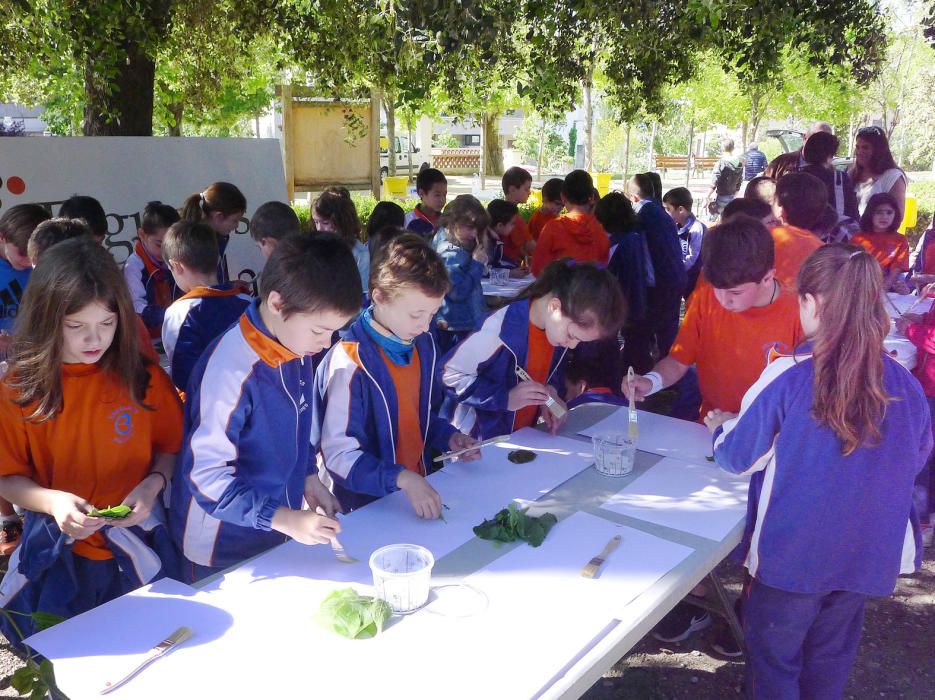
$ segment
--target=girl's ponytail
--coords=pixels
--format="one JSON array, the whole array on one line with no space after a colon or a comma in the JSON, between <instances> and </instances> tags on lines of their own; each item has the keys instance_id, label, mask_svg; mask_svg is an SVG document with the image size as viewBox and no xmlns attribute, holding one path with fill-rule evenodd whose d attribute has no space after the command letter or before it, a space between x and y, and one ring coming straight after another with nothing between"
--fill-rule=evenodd
<instances>
[{"instance_id":1,"label":"girl's ponytail","mask_svg":"<svg viewBox=\"0 0 935 700\"><path fill-rule=\"evenodd\" d=\"M812 415L822 425L829 427L841 439L843 455L848 455L862 445L872 445L879 441L881 424L889 399L883 387L883 341L891 324L882 302L882 271L875 259L863 249L844 244L834 244L821 247L806 260L798 274L798 294L803 297L809 293L816 299L819 327L814 339L813 355L815 366L815 377Z\"/></svg>"},{"instance_id":2,"label":"girl's ponytail","mask_svg":"<svg viewBox=\"0 0 935 700\"><path fill-rule=\"evenodd\" d=\"M204 191L191 194L184 200L180 213L182 219L195 222L201 221L214 212L227 216L237 213L243 214L246 210L247 205L245 196L235 185L225 182L215 182L208 186Z\"/></svg>"},{"instance_id":3,"label":"girl's ponytail","mask_svg":"<svg viewBox=\"0 0 935 700\"><path fill-rule=\"evenodd\" d=\"M569 257L548 264L538 278L518 296L516 300L527 299L533 300L550 294L560 301L563 314L572 320L575 324L584 328L600 327L603 337L613 336L626 321L627 306L618 281L611 273L590 262L578 263Z\"/></svg>"},{"instance_id":4,"label":"girl's ponytail","mask_svg":"<svg viewBox=\"0 0 935 700\"><path fill-rule=\"evenodd\" d=\"M206 213L203 208L204 197L201 192L191 194L185 199L179 212L182 220L189 221L196 223L201 221L206 217Z\"/></svg>"}]
</instances>

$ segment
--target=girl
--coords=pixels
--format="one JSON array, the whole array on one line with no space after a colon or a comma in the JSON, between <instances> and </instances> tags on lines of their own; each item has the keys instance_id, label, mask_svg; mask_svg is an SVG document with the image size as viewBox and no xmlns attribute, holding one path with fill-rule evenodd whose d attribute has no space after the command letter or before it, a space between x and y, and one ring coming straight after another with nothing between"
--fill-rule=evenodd
<instances>
[{"instance_id":1,"label":"girl","mask_svg":"<svg viewBox=\"0 0 935 700\"><path fill-rule=\"evenodd\" d=\"M360 239L361 225L354 203L343 188L329 188L315 200L311 214L316 232L336 232L345 242L353 253L364 290L368 289L370 265L370 256L368 248Z\"/></svg>"},{"instance_id":2,"label":"girl","mask_svg":"<svg viewBox=\"0 0 935 700\"><path fill-rule=\"evenodd\" d=\"M144 361L138 348L132 303L125 281L112 256L89 237L64 241L47 250L33 274L18 321L9 370L0 387L0 494L27 510L23 543L16 549L0 588L0 606L24 613L39 611L71 617L134 589L161 574L174 575L169 549L142 557L144 540L154 536L165 516L156 500L171 476L181 439L181 412L177 394L160 366ZM93 516L90 511L122 504L133 509L126 519L116 520ZM34 632L30 619L17 617L17 626L24 635ZM2 629L12 642L19 638L8 625Z\"/></svg>"},{"instance_id":3,"label":"girl","mask_svg":"<svg viewBox=\"0 0 935 700\"><path fill-rule=\"evenodd\" d=\"M909 291L901 276L909 271L909 246L906 237L897 230L902 217L897 201L891 194L881 193L871 197L860 220L861 231L850 240L852 244L862 246L879 262L884 278L884 291L896 291L908 295Z\"/></svg>"},{"instance_id":4,"label":"girl","mask_svg":"<svg viewBox=\"0 0 935 700\"><path fill-rule=\"evenodd\" d=\"M245 196L235 185L225 182L215 182L202 192L192 194L184 201L180 213L182 219L197 222L204 221L213 227L218 235L218 241L221 256L218 269L219 284L226 284L230 282L230 276L226 258L226 249L229 243L230 235L237 227L246 210L247 204Z\"/></svg>"},{"instance_id":5,"label":"girl","mask_svg":"<svg viewBox=\"0 0 935 700\"><path fill-rule=\"evenodd\" d=\"M561 370L566 351L581 343L614 336L625 320L626 306L617 279L592 263L577 263L567 258L548 264L537 280L510 304L487 317L482 327L449 353L443 361L441 378L446 394L443 415L452 416L454 426L481 440L536 424L537 416L541 416L554 435L563 421L543 406L551 399L562 405L560 395L565 389ZM533 380L520 382L516 374L517 367L522 367Z\"/></svg>"},{"instance_id":6,"label":"girl","mask_svg":"<svg viewBox=\"0 0 935 700\"><path fill-rule=\"evenodd\" d=\"M482 232L486 229L489 223L488 215L481 203L472 196L457 198L446 206L440 219L440 227L436 237L436 248L448 271L450 286L436 319L440 352L445 353L464 337L479 328L487 312L481 284L487 258L484 248Z\"/></svg>"},{"instance_id":7,"label":"girl","mask_svg":"<svg viewBox=\"0 0 935 700\"><path fill-rule=\"evenodd\" d=\"M747 646L748 696L755 698L842 698L861 635L866 597L891 595L899 573L914 570L912 554L919 564L918 527L912 504L913 480L927 459L932 446L928 405L917 380L884 351L883 341L890 324L883 306L880 269L871 256L858 247L833 243L814 252L800 269L797 285L801 323L808 341L793 354L777 358L744 397L740 417L722 426L723 417L712 416L706 421L715 432L715 459L722 468L735 473L752 473L746 534L746 566L752 579L744 597L743 618Z\"/></svg>"},{"instance_id":8,"label":"girl","mask_svg":"<svg viewBox=\"0 0 935 700\"><path fill-rule=\"evenodd\" d=\"M163 320L166 309L180 294L162 254L162 244L169 227L179 220L179 214L175 209L158 201L151 201L145 206L134 250L125 263L124 272L136 313L140 315L152 338L160 339Z\"/></svg>"},{"instance_id":9,"label":"girl","mask_svg":"<svg viewBox=\"0 0 935 700\"><path fill-rule=\"evenodd\" d=\"M433 409L440 397L436 377L436 349L428 330L450 286L443 261L418 234L406 234L389 242L371 273L372 304L351 326L345 340L332 348L316 373L317 397L322 401L320 446L324 462L334 480L334 492L345 511L354 509L396 490L404 491L418 517L437 519L441 513L440 497L424 478L432 463L431 450L457 450L472 446L476 442L437 416ZM467 452L464 459L476 459L479 452Z\"/></svg>"}]
</instances>

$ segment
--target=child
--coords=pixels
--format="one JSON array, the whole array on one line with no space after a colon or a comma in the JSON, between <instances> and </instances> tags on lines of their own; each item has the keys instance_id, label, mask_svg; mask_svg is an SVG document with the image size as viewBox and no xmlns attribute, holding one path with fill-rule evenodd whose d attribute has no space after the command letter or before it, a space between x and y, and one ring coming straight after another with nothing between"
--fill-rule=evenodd
<instances>
[{"instance_id":1,"label":"child","mask_svg":"<svg viewBox=\"0 0 935 700\"><path fill-rule=\"evenodd\" d=\"M335 232L348 246L354 256L363 290L367 289L369 281L370 260L369 249L360 239L361 225L355 206L349 195L345 196L333 188L329 188L316 199L312 208L312 217L316 232Z\"/></svg>"},{"instance_id":2,"label":"child","mask_svg":"<svg viewBox=\"0 0 935 700\"><path fill-rule=\"evenodd\" d=\"M537 243L532 240L527 224L519 214L518 209L513 218L513 226L509 230L509 235L503 239L505 260L517 267L523 259L532 254ZM526 204L530 195L532 183L532 176L526 169L517 166L513 166L504 172L501 182L505 200L517 206Z\"/></svg>"},{"instance_id":3,"label":"child","mask_svg":"<svg viewBox=\"0 0 935 700\"><path fill-rule=\"evenodd\" d=\"M421 236L427 241L431 241L437 229L440 216L447 199L447 180L442 172L434 168L426 168L418 173L416 180L416 188L420 201L411 212L406 215L404 223L404 228Z\"/></svg>"},{"instance_id":4,"label":"child","mask_svg":"<svg viewBox=\"0 0 935 700\"><path fill-rule=\"evenodd\" d=\"M29 239L27 247L28 256L32 267L35 268L43 254L52 246L72 238L91 237L90 230L84 220L74 219L55 218L43 222L36 227ZM148 332L145 337L148 341Z\"/></svg>"},{"instance_id":5,"label":"child","mask_svg":"<svg viewBox=\"0 0 935 700\"><path fill-rule=\"evenodd\" d=\"M83 195L74 195L60 205L58 217L70 219L83 219L88 226L95 241L100 245L104 245L109 233L105 210L99 201L94 197Z\"/></svg>"},{"instance_id":6,"label":"child","mask_svg":"<svg viewBox=\"0 0 935 700\"><path fill-rule=\"evenodd\" d=\"M264 258L268 259L273 250L280 240L290 235L296 235L300 233L300 224L297 214L289 205L278 201L269 201L257 208L250 221L249 230L251 236L259 248Z\"/></svg>"},{"instance_id":7,"label":"child","mask_svg":"<svg viewBox=\"0 0 935 700\"><path fill-rule=\"evenodd\" d=\"M143 320L153 339L160 339L164 312L179 294L162 254L163 240L169 227L180 219L175 209L158 201L151 201L145 206L136 244L124 267L124 274L131 292L135 310Z\"/></svg>"},{"instance_id":8,"label":"child","mask_svg":"<svg viewBox=\"0 0 935 700\"><path fill-rule=\"evenodd\" d=\"M533 253L531 272L538 277L550 262L569 256L579 262L590 261L606 264L610 245L606 234L599 223L588 210L592 201L593 182L590 174L583 170L575 170L568 174L563 182L562 197L567 213L545 225Z\"/></svg>"},{"instance_id":9,"label":"child","mask_svg":"<svg viewBox=\"0 0 935 700\"><path fill-rule=\"evenodd\" d=\"M897 230L902 218L902 213L895 198L888 193L878 193L870 198L860 220L861 232L854 236L851 242L864 248L878 261L883 272L885 292L898 291L903 294L907 294L908 290L901 276L909 271L909 246L907 238Z\"/></svg>"},{"instance_id":10,"label":"child","mask_svg":"<svg viewBox=\"0 0 935 700\"><path fill-rule=\"evenodd\" d=\"M759 221L746 216L736 216L707 231L702 253L703 273L710 284L699 287L687 309L684 320L669 354L658 362L649 374L637 378L634 385L639 400L675 383L695 364L697 368L702 398L700 419L713 409L734 413L739 411L742 397L763 370L769 348L775 346L793 349L801 334L795 298L775 280L774 247L770 234ZM621 390L629 397L625 381Z\"/></svg>"},{"instance_id":11,"label":"child","mask_svg":"<svg viewBox=\"0 0 935 700\"><path fill-rule=\"evenodd\" d=\"M159 496L171 477L181 440L181 408L173 386L159 366L144 360L138 351L133 306L124 278L112 256L91 238L64 241L48 250L35 271L25 296L9 368L0 388L0 494L27 510L23 543L15 551L0 590L0 606L21 613L42 612L71 618L162 575L176 575L173 562L159 557L172 554L171 545L146 561L130 553L139 552L164 518ZM126 520L110 520L89 515L91 507L102 508L122 504L133 508ZM25 636L35 632L32 620L17 616L16 623ZM13 643L20 640L4 619L3 631Z\"/></svg>"},{"instance_id":12,"label":"child","mask_svg":"<svg viewBox=\"0 0 935 700\"><path fill-rule=\"evenodd\" d=\"M509 258L506 251L509 245L512 232L515 227L518 210L516 204L505 200L495 199L488 204L486 212L489 222L486 238L487 246L486 250L489 260L490 267L499 268L516 269L519 262Z\"/></svg>"},{"instance_id":13,"label":"child","mask_svg":"<svg viewBox=\"0 0 935 700\"><path fill-rule=\"evenodd\" d=\"M484 301L481 280L485 272L487 257L482 234L490 223L482 204L471 195L457 198L446 206L441 218L437 236L445 236L437 244L436 249L446 267L450 281L450 287L436 318L439 352L445 353L467 335L479 328L488 310ZM512 224L512 217L507 217L507 223Z\"/></svg>"},{"instance_id":14,"label":"child","mask_svg":"<svg viewBox=\"0 0 935 700\"><path fill-rule=\"evenodd\" d=\"M623 328L625 365L632 366L638 371L649 371L652 366L650 341L651 327L647 321L648 261L648 250L635 213L628 199L621 192L611 192L598 201L595 208L595 216L610 236L610 248L608 270L617 278L627 303L628 310L627 321Z\"/></svg>"},{"instance_id":15,"label":"child","mask_svg":"<svg viewBox=\"0 0 935 700\"><path fill-rule=\"evenodd\" d=\"M317 444L310 442L314 423L313 356L330 345L332 334L358 312L362 292L354 260L345 243L332 235L293 237L282 240L269 257L260 280L260 298L253 301L238 321L204 351L189 379L184 418L185 436L171 493L170 528L174 542L184 556L183 577L191 582L230 566L292 538L303 544L327 543L341 528L333 516L339 506L318 477L316 463ZM315 514L319 505L328 515ZM310 509L303 511L303 496Z\"/></svg>"},{"instance_id":16,"label":"child","mask_svg":"<svg viewBox=\"0 0 935 700\"><path fill-rule=\"evenodd\" d=\"M775 247L776 278L788 291L794 291L798 270L807 258L822 245L822 241L812 233L811 227L815 226L827 204L827 191L823 182L806 173L791 173L782 177L777 183L773 214L782 224L770 230Z\"/></svg>"},{"instance_id":17,"label":"child","mask_svg":"<svg viewBox=\"0 0 935 700\"><path fill-rule=\"evenodd\" d=\"M329 352L315 377L321 403L321 451L325 465L334 479L334 491L345 513L396 490L403 490L418 517L437 519L441 513L440 497L424 478L432 464L431 450L457 450L472 446L474 441L434 414L440 392L436 382L436 349L428 331L450 285L443 261L420 236L413 234L391 240L371 272L372 305L353 323L346 338ZM475 452L465 455L470 460L480 455Z\"/></svg>"},{"instance_id":18,"label":"child","mask_svg":"<svg viewBox=\"0 0 935 700\"><path fill-rule=\"evenodd\" d=\"M676 224L678 228L678 235L681 242L683 262L687 275L687 282L684 294L685 298L689 297L694 289L701 269L701 262L700 255L703 236L708 228L692 214L693 200L691 193L687 188L679 187L671 190L666 193L662 200L664 208Z\"/></svg>"},{"instance_id":19,"label":"child","mask_svg":"<svg viewBox=\"0 0 935 700\"><path fill-rule=\"evenodd\" d=\"M378 245L378 241L382 240L379 234L383 229L388 228L405 230L405 212L396 202L382 201L376 204L368 217L366 225L367 242L370 259L373 260L376 256Z\"/></svg>"},{"instance_id":20,"label":"child","mask_svg":"<svg viewBox=\"0 0 935 700\"><path fill-rule=\"evenodd\" d=\"M917 533L912 505L913 480L933 448L928 407L917 381L882 348L890 324L883 306L880 272L873 259L859 248L835 243L812 254L801 268L798 280L798 309L808 342L793 355L776 359L745 396L740 418L719 428L720 417L710 422L715 431L715 460L723 469L736 473L752 473L745 543L747 568L753 580L744 598L743 617L746 645L748 698L842 698L861 637L866 597L891 595L899 573L912 571L919 565L921 549L911 541Z\"/></svg>"},{"instance_id":21,"label":"child","mask_svg":"<svg viewBox=\"0 0 935 700\"><path fill-rule=\"evenodd\" d=\"M541 416L554 435L564 420L557 418L544 405L550 398L560 404L564 385L562 367L566 352L581 343L614 336L625 320L626 306L618 281L608 272L592 264L578 264L568 258L548 264L533 284L526 288L516 300L487 317L481 329L467 338L444 358L441 379L446 395L443 415L453 416L453 425L479 439L510 433L521 428L534 425ZM516 375L516 367L522 367L533 380L521 382Z\"/></svg>"},{"instance_id":22,"label":"child","mask_svg":"<svg viewBox=\"0 0 935 700\"><path fill-rule=\"evenodd\" d=\"M722 213L722 221L737 215L745 215L759 220L769 229L771 229L782 226L782 222L774 216L772 205L767 204L762 200L743 197L738 197L733 200L727 205Z\"/></svg>"},{"instance_id":23,"label":"child","mask_svg":"<svg viewBox=\"0 0 935 700\"><path fill-rule=\"evenodd\" d=\"M620 406L628 404L626 400L618 391L622 378L621 356L619 346L615 338L580 345L571 352L564 368L565 396L569 410L586 403L600 403Z\"/></svg>"},{"instance_id":24,"label":"child","mask_svg":"<svg viewBox=\"0 0 935 700\"><path fill-rule=\"evenodd\" d=\"M530 236L533 241L538 241L543 227L549 222L557 218L561 213L564 207L561 196L563 180L559 178L552 178L545 182L541 190L542 198L542 205L534 211L530 218L528 225Z\"/></svg>"},{"instance_id":25,"label":"child","mask_svg":"<svg viewBox=\"0 0 935 700\"><path fill-rule=\"evenodd\" d=\"M162 342L170 367L170 375L179 392L185 391L193 368L203 352L213 341L239 319L252 299L237 288L219 284L217 278L219 251L217 237L213 229L206 224L183 221L175 224L168 230L163 245L164 258L177 286L185 294L167 308L162 328Z\"/></svg>"},{"instance_id":26,"label":"child","mask_svg":"<svg viewBox=\"0 0 935 700\"><path fill-rule=\"evenodd\" d=\"M183 220L208 223L217 233L220 253L221 257L218 270L218 281L223 284L230 282L230 274L227 263L226 250L230 240L230 235L237 227L246 210L247 204L245 196L235 185L225 182L214 182L203 191L189 195L184 202L180 212Z\"/></svg>"}]
</instances>

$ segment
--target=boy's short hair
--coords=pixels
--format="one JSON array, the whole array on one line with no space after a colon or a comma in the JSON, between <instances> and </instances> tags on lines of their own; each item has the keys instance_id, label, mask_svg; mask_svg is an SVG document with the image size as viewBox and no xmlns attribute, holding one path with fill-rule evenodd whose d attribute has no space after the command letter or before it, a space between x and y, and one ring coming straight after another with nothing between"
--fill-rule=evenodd
<instances>
[{"instance_id":1,"label":"boy's short hair","mask_svg":"<svg viewBox=\"0 0 935 700\"><path fill-rule=\"evenodd\" d=\"M370 239L380 230L387 227L405 228L405 212L401 206L395 202L385 201L380 201L374 207L367 220L366 227L367 238L369 243Z\"/></svg>"},{"instance_id":2,"label":"boy's short hair","mask_svg":"<svg viewBox=\"0 0 935 700\"><path fill-rule=\"evenodd\" d=\"M338 235L322 233L315 236L294 236L283 239L275 248L267 261L260 278L260 295L263 302L267 302L270 293L275 290L281 296L283 317L287 318L294 313L309 313L326 310L332 310L340 314L353 315L359 311L363 294L360 278L353 255L345 242Z\"/></svg>"},{"instance_id":3,"label":"boy's short hair","mask_svg":"<svg viewBox=\"0 0 935 700\"><path fill-rule=\"evenodd\" d=\"M760 220L772 214L772 207L768 204L758 199L741 198L739 197L734 199L726 205L721 215L722 221L737 215L746 215Z\"/></svg>"},{"instance_id":4,"label":"boy's short hair","mask_svg":"<svg viewBox=\"0 0 935 700\"><path fill-rule=\"evenodd\" d=\"M532 177L529 171L519 166L514 166L507 169L504 173L502 177L501 183L504 194L508 194L510 189L515 188L519 188L528 182L532 183Z\"/></svg>"},{"instance_id":5,"label":"boy's short hair","mask_svg":"<svg viewBox=\"0 0 935 700\"><path fill-rule=\"evenodd\" d=\"M417 192L428 192L437 183L447 184L447 180L444 174L439 170L435 168L426 168L418 173L416 180L416 186Z\"/></svg>"},{"instance_id":6,"label":"boy's short hair","mask_svg":"<svg viewBox=\"0 0 935 700\"><path fill-rule=\"evenodd\" d=\"M167 229L180 220L180 216L178 210L171 206L158 201L150 201L145 206L142 214L141 227L146 234L152 234L161 229Z\"/></svg>"},{"instance_id":7,"label":"boy's short hair","mask_svg":"<svg viewBox=\"0 0 935 700\"><path fill-rule=\"evenodd\" d=\"M562 193L565 199L570 203L576 205L586 205L590 203L592 199L594 187L591 175L585 170L577 169L569 173L564 179L562 189Z\"/></svg>"},{"instance_id":8,"label":"boy's short hair","mask_svg":"<svg viewBox=\"0 0 935 700\"><path fill-rule=\"evenodd\" d=\"M620 233L637 229L638 221L629 199L621 192L610 192L596 202L594 214L606 232L610 234Z\"/></svg>"},{"instance_id":9,"label":"boy's short hair","mask_svg":"<svg viewBox=\"0 0 935 700\"><path fill-rule=\"evenodd\" d=\"M753 199L761 201L771 207L774 205L776 194L776 179L766 176L760 176L749 180L743 196L746 199Z\"/></svg>"},{"instance_id":10,"label":"boy's short hair","mask_svg":"<svg viewBox=\"0 0 935 700\"><path fill-rule=\"evenodd\" d=\"M828 203L828 193L826 185L818 178L808 173L790 173L780 178L776 185L776 202L783 210L785 222L793 226L804 229L812 229L821 217Z\"/></svg>"},{"instance_id":11,"label":"boy's short hair","mask_svg":"<svg viewBox=\"0 0 935 700\"><path fill-rule=\"evenodd\" d=\"M63 241L84 236L90 236L90 229L84 221L79 219L53 218L39 224L32 233L28 241L27 252L30 261L35 265L47 249Z\"/></svg>"},{"instance_id":12,"label":"boy's short hair","mask_svg":"<svg viewBox=\"0 0 935 700\"><path fill-rule=\"evenodd\" d=\"M560 178L552 178L545 182L542 188L542 198L543 202L547 201L552 202L561 202L561 198L563 185L563 180Z\"/></svg>"},{"instance_id":13,"label":"boy's short hair","mask_svg":"<svg viewBox=\"0 0 935 700\"><path fill-rule=\"evenodd\" d=\"M668 204L673 207L682 207L691 212L693 205L693 198L690 190L684 187L677 187L666 192L662 199L663 203Z\"/></svg>"},{"instance_id":14,"label":"boy's short hair","mask_svg":"<svg viewBox=\"0 0 935 700\"><path fill-rule=\"evenodd\" d=\"M164 239L162 249L163 259L167 261L175 261L196 272L203 273L210 273L216 270L220 256L219 244L217 234L211 226L205 223L195 222L184 220L173 224L169 229Z\"/></svg>"},{"instance_id":15,"label":"boy's short hair","mask_svg":"<svg viewBox=\"0 0 935 700\"><path fill-rule=\"evenodd\" d=\"M82 195L74 195L61 204L58 214L59 218L82 219L86 222L93 236L103 237L107 235L108 229L105 212L99 201L94 197Z\"/></svg>"},{"instance_id":16,"label":"boy's short hair","mask_svg":"<svg viewBox=\"0 0 935 700\"><path fill-rule=\"evenodd\" d=\"M840 143L838 137L833 134L824 131L820 131L808 137L802 148L802 157L807 163L817 165L824 165L827 160L834 157L838 150Z\"/></svg>"},{"instance_id":17,"label":"boy's short hair","mask_svg":"<svg viewBox=\"0 0 935 700\"><path fill-rule=\"evenodd\" d=\"M747 283L759 283L774 266L774 243L770 233L762 222L749 216L737 215L731 219L709 229L703 240L701 255L704 275L716 289L731 289Z\"/></svg>"},{"instance_id":18,"label":"boy's short hair","mask_svg":"<svg viewBox=\"0 0 935 700\"><path fill-rule=\"evenodd\" d=\"M662 178L658 172L654 171L648 171L643 175L647 176L652 183L653 193L653 197L662 199L663 191Z\"/></svg>"},{"instance_id":19,"label":"boy's short hair","mask_svg":"<svg viewBox=\"0 0 935 700\"><path fill-rule=\"evenodd\" d=\"M300 231L300 223L296 212L287 204L277 201L269 201L257 208L250 221L249 230L252 239L258 243L267 238L278 240L290 235L297 235Z\"/></svg>"},{"instance_id":20,"label":"boy's short hair","mask_svg":"<svg viewBox=\"0 0 935 700\"><path fill-rule=\"evenodd\" d=\"M500 199L494 199L488 203L486 210L490 221L490 226L496 226L500 224L505 224L513 220L518 212L518 208L517 204Z\"/></svg>"},{"instance_id":21,"label":"boy's short hair","mask_svg":"<svg viewBox=\"0 0 935 700\"><path fill-rule=\"evenodd\" d=\"M392 240L383 248L375 261L371 261L369 286L372 293L378 289L391 298L404 287L416 287L425 295L431 297L443 297L450 289L450 282L445 264L439 255L420 235L407 233Z\"/></svg>"},{"instance_id":22,"label":"boy's short hair","mask_svg":"<svg viewBox=\"0 0 935 700\"><path fill-rule=\"evenodd\" d=\"M18 249L21 254L27 254L28 243L33 232L41 223L50 219L51 215L45 208L38 204L20 204L7 209L0 218L0 239L12 244Z\"/></svg>"},{"instance_id":23,"label":"boy's short hair","mask_svg":"<svg viewBox=\"0 0 935 700\"><path fill-rule=\"evenodd\" d=\"M630 179L627 185L628 192L639 197L641 199L652 199L655 195L655 186L654 182L647 173L636 173Z\"/></svg>"}]
</instances>

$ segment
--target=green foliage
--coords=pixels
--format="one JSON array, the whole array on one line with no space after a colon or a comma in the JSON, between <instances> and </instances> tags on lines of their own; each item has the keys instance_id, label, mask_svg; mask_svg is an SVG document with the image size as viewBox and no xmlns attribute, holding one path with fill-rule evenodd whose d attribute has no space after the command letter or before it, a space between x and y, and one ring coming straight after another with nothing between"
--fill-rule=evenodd
<instances>
[{"instance_id":1,"label":"green foliage","mask_svg":"<svg viewBox=\"0 0 935 700\"><path fill-rule=\"evenodd\" d=\"M319 620L325 627L342 636L352 639L368 639L374 637L381 632L386 622L392 616L392 610L384 600L359 594L351 588L335 590L322 601L318 615Z\"/></svg>"},{"instance_id":2,"label":"green foliage","mask_svg":"<svg viewBox=\"0 0 935 700\"><path fill-rule=\"evenodd\" d=\"M25 665L14 672L10 679L10 684L22 697L27 697L31 700L44 700L49 697L53 700L68 700L67 696L59 689L56 682L52 662L46 659L38 660L26 646L27 657ZM24 639L23 635L15 621L14 616L29 617L36 631L41 631L61 622L65 619L49 613L37 612L26 614L0 608L0 614L5 616L20 639Z\"/></svg>"},{"instance_id":3,"label":"green foliage","mask_svg":"<svg viewBox=\"0 0 935 700\"><path fill-rule=\"evenodd\" d=\"M573 123L568 136L568 156L573 159L576 155L577 139L577 127L576 123Z\"/></svg>"},{"instance_id":4,"label":"green foliage","mask_svg":"<svg viewBox=\"0 0 935 700\"><path fill-rule=\"evenodd\" d=\"M508 507L498 512L492 520L487 520L473 528L475 535L482 539L491 540L497 543L517 541L517 539L525 541L534 547L540 546L551 528L556 524L557 520L553 514L546 513L539 517L527 516L528 508L521 509L511 502Z\"/></svg>"},{"instance_id":5,"label":"green foliage","mask_svg":"<svg viewBox=\"0 0 935 700\"><path fill-rule=\"evenodd\" d=\"M132 512L132 508L125 505L117 505L119 506L110 507L100 510L92 507L88 514L90 517L101 517L113 519L123 519L129 516Z\"/></svg>"},{"instance_id":6,"label":"green foliage","mask_svg":"<svg viewBox=\"0 0 935 700\"><path fill-rule=\"evenodd\" d=\"M570 164L567 154L569 148L565 140L557 131L557 123L545 121L540 116L533 114L527 114L521 124L517 127L514 137L514 148L519 150L525 163L536 163L538 159L540 139L545 138L542 151L543 159L542 165L544 171L553 172L564 172Z\"/></svg>"}]
</instances>

